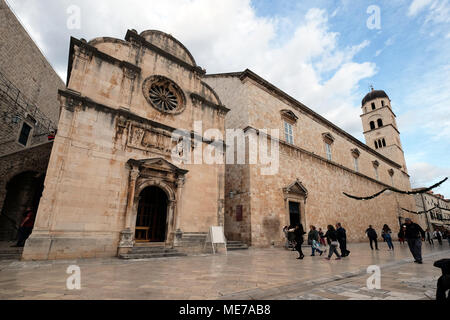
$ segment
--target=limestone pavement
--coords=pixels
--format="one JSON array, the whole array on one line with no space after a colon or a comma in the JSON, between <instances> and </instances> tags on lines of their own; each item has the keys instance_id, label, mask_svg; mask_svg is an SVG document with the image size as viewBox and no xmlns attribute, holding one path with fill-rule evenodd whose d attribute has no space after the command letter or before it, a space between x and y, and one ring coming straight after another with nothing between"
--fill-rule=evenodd
<instances>
[{"instance_id":1,"label":"limestone pavement","mask_svg":"<svg viewBox=\"0 0 450 320\"><path fill-rule=\"evenodd\" d=\"M380 251L371 251L367 243L350 244L351 256L340 261L327 261L322 257L309 257L309 248L305 248L305 260L296 260L297 253L280 248L252 249L247 251L231 252L226 255L214 255L127 261L116 259L95 259L64 261L25 262L19 261L0 261L0 299L29 299L38 300L59 299L68 300L91 299L137 299L141 300L186 299L224 299L228 300L277 299L322 299L345 300L351 299L366 300L378 299L393 300L408 300L433 299L437 281L441 271L433 266L433 262L439 259L450 257L450 248L446 242L443 246L434 246L424 245L424 265L413 264L407 245L396 244L395 252L387 251L385 244L380 244ZM367 290L366 281L369 276L366 271L369 265L377 265L381 267L381 290ZM69 276L66 272L69 265L78 265L81 270L81 290L68 290L65 285Z\"/></svg>"}]
</instances>

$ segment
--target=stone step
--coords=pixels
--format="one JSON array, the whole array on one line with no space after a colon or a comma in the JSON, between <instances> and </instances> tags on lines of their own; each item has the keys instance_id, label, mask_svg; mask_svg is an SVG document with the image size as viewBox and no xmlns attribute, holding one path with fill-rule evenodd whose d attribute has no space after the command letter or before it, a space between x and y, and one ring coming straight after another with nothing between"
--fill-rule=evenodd
<instances>
[{"instance_id":1,"label":"stone step","mask_svg":"<svg viewBox=\"0 0 450 320\"><path fill-rule=\"evenodd\" d=\"M20 260L22 255L22 253L0 253L0 261L5 260Z\"/></svg>"},{"instance_id":2,"label":"stone step","mask_svg":"<svg viewBox=\"0 0 450 320\"><path fill-rule=\"evenodd\" d=\"M172 252L176 251L175 249L162 247L135 247L130 251L133 253L157 253Z\"/></svg>"},{"instance_id":3,"label":"stone step","mask_svg":"<svg viewBox=\"0 0 450 320\"><path fill-rule=\"evenodd\" d=\"M249 249L248 245L241 241L227 241L227 248L229 251L242 250L247 250Z\"/></svg>"},{"instance_id":4,"label":"stone step","mask_svg":"<svg viewBox=\"0 0 450 320\"><path fill-rule=\"evenodd\" d=\"M170 252L150 253L133 253L123 254L119 255L119 258L129 260L134 259L132 260L147 259L161 258L168 257L178 257L187 256L186 254L175 251L174 252Z\"/></svg>"}]
</instances>

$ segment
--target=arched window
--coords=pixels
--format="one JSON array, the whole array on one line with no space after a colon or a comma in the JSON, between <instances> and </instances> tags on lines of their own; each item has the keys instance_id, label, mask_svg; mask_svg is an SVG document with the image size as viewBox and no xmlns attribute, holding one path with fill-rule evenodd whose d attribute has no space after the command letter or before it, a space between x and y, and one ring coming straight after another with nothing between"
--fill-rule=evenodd
<instances>
[{"instance_id":1,"label":"arched window","mask_svg":"<svg viewBox=\"0 0 450 320\"><path fill-rule=\"evenodd\" d=\"M371 130L374 130L375 128L375 123L376 122L372 121L371 120L370 125Z\"/></svg>"},{"instance_id":2,"label":"arched window","mask_svg":"<svg viewBox=\"0 0 450 320\"><path fill-rule=\"evenodd\" d=\"M378 149L378 143L379 142L375 141L375 148Z\"/></svg>"},{"instance_id":3,"label":"arched window","mask_svg":"<svg viewBox=\"0 0 450 320\"><path fill-rule=\"evenodd\" d=\"M383 100L382 99L381 103L384 108L385 105L385 101Z\"/></svg>"},{"instance_id":4,"label":"arched window","mask_svg":"<svg viewBox=\"0 0 450 320\"><path fill-rule=\"evenodd\" d=\"M382 142L383 147L386 147L386 142L384 138L383 137Z\"/></svg>"},{"instance_id":5,"label":"arched window","mask_svg":"<svg viewBox=\"0 0 450 320\"><path fill-rule=\"evenodd\" d=\"M377 121L378 127L383 127L383 120L382 119L378 119Z\"/></svg>"},{"instance_id":6,"label":"arched window","mask_svg":"<svg viewBox=\"0 0 450 320\"><path fill-rule=\"evenodd\" d=\"M372 106L372 110L375 110L376 108L375 103L372 103L371 106Z\"/></svg>"}]
</instances>

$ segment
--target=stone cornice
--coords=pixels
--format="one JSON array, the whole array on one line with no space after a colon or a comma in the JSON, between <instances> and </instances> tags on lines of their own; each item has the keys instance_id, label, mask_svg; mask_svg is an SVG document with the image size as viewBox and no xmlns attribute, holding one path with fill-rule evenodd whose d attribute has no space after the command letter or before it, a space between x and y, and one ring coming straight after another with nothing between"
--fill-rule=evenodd
<instances>
[{"instance_id":1,"label":"stone cornice","mask_svg":"<svg viewBox=\"0 0 450 320\"><path fill-rule=\"evenodd\" d=\"M218 111L223 113L224 114L228 113L231 110L224 106L220 105L214 103L195 93L191 93L190 95L191 99L194 103L197 102L199 102L209 107L217 110Z\"/></svg>"},{"instance_id":2,"label":"stone cornice","mask_svg":"<svg viewBox=\"0 0 450 320\"><path fill-rule=\"evenodd\" d=\"M386 105L382 107L374 110L370 110L370 111L359 116L362 117L368 115L372 113L374 113L383 109L388 108L390 112L394 115L395 118L396 116L396 115L393 111L389 105Z\"/></svg>"},{"instance_id":3,"label":"stone cornice","mask_svg":"<svg viewBox=\"0 0 450 320\"><path fill-rule=\"evenodd\" d=\"M133 113L128 110L124 109L119 109L96 102L87 97L82 96L74 91L66 90L59 90L58 92L60 96L64 97L70 100L70 102L63 105L63 107L70 111L74 111L75 106L81 105L82 107L86 107L93 108L100 111L105 113L109 113L117 116L132 120L138 123L143 123L169 132L173 132L179 129L145 118ZM226 147L225 142L220 140L218 141L212 141L204 139L203 137L196 134L195 132L191 131L191 138L202 141L207 144L213 144L213 142L220 143L225 149Z\"/></svg>"},{"instance_id":4,"label":"stone cornice","mask_svg":"<svg viewBox=\"0 0 450 320\"><path fill-rule=\"evenodd\" d=\"M386 124L388 125L384 125L384 126L373 129L363 132L363 134L365 134L373 131L377 131L377 130L385 128L390 126L399 134L401 133L391 124Z\"/></svg>"},{"instance_id":5,"label":"stone cornice","mask_svg":"<svg viewBox=\"0 0 450 320\"><path fill-rule=\"evenodd\" d=\"M70 44L70 49L67 75L66 86L68 86L70 78L73 65L74 55L75 51L75 47L81 48L91 55L96 57L104 61L108 62L121 68L125 68L137 74L140 74L141 68L128 62L129 61L120 60L116 58L101 51L87 43L78 39L71 37Z\"/></svg>"},{"instance_id":6,"label":"stone cornice","mask_svg":"<svg viewBox=\"0 0 450 320\"><path fill-rule=\"evenodd\" d=\"M311 116L313 120L323 124L333 129L338 134L346 138L353 143L378 158L379 158L397 168L401 168L401 165L380 154L373 149L323 117L289 95L250 70L246 69L245 71L241 72L205 75L210 78L219 77L238 77L242 81L247 78L251 79L263 87L274 96L282 98L295 108Z\"/></svg>"}]
</instances>

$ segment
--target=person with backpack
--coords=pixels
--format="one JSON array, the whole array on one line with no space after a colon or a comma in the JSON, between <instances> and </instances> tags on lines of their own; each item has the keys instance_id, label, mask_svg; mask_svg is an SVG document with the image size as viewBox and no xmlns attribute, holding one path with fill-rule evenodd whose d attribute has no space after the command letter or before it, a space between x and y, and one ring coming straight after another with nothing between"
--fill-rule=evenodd
<instances>
[{"instance_id":1,"label":"person with backpack","mask_svg":"<svg viewBox=\"0 0 450 320\"><path fill-rule=\"evenodd\" d=\"M425 232L419 225L415 223L409 218L405 219L406 225L406 230L405 234L408 245L411 252L415 260L414 263L422 264L422 242L425 238Z\"/></svg>"},{"instance_id":2,"label":"person with backpack","mask_svg":"<svg viewBox=\"0 0 450 320\"><path fill-rule=\"evenodd\" d=\"M342 227L341 223L337 223L336 226L336 228L337 238L340 246L341 254L342 257L347 257L350 253L349 249L348 251L347 248L347 241L346 230Z\"/></svg>"},{"instance_id":3,"label":"person with backpack","mask_svg":"<svg viewBox=\"0 0 450 320\"><path fill-rule=\"evenodd\" d=\"M329 253L327 258L324 259L329 260L331 260L333 253L337 256L336 260L341 260L341 256L337 250L337 249L339 245L337 234L335 229L332 225L328 225L327 230L328 228L328 230L325 235L327 241L330 246Z\"/></svg>"},{"instance_id":4,"label":"person with backpack","mask_svg":"<svg viewBox=\"0 0 450 320\"><path fill-rule=\"evenodd\" d=\"M373 243L375 243L375 249L378 250L379 250L378 247L377 237L378 237L376 232L375 229L373 229L372 225L369 225L369 228L364 232L366 233L368 237L370 242L370 246L372 250L374 250Z\"/></svg>"},{"instance_id":5,"label":"person with backpack","mask_svg":"<svg viewBox=\"0 0 450 320\"><path fill-rule=\"evenodd\" d=\"M320 256L322 256L323 252L320 248L319 237L319 232L317 231L315 226L311 225L310 227L310 231L308 234L308 245L311 245L312 251L312 252L311 256L315 256L315 253L316 251L320 253Z\"/></svg>"}]
</instances>

